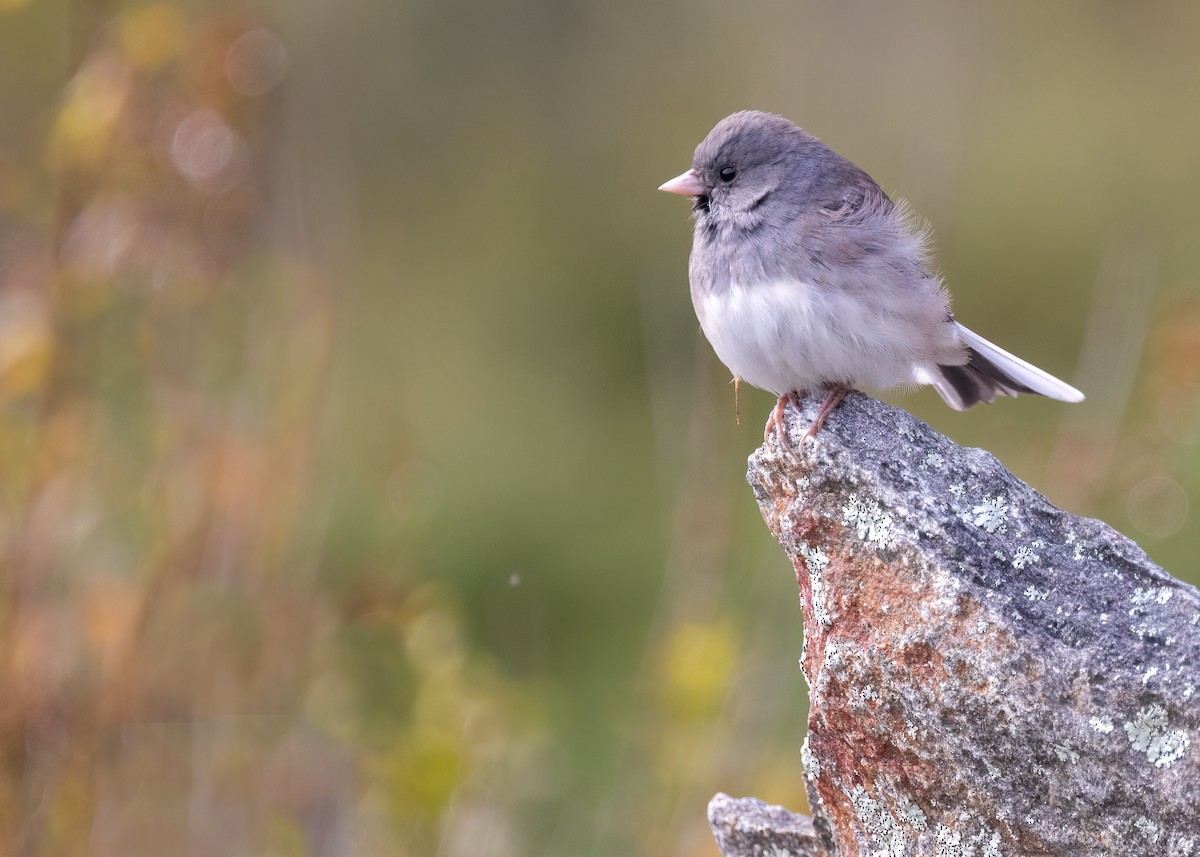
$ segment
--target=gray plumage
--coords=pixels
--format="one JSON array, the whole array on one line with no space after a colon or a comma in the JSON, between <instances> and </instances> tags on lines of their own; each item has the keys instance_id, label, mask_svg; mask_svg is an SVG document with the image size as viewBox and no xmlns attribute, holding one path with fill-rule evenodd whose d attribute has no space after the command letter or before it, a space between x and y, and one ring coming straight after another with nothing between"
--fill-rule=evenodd
<instances>
[{"instance_id":1,"label":"gray plumage","mask_svg":"<svg viewBox=\"0 0 1200 857\"><path fill-rule=\"evenodd\" d=\"M691 295L701 326L718 355L735 376L781 397L803 390L857 388L883 390L906 385L932 384L951 407L963 409L998 396L1033 392L1066 401L1082 400L1079 391L981 338L953 320L945 287L931 270L924 233L902 206L896 206L865 172L786 119L769 113L743 111L724 118L696 148L691 169L661 188L694 197L695 226L690 266Z\"/></svg>"}]
</instances>

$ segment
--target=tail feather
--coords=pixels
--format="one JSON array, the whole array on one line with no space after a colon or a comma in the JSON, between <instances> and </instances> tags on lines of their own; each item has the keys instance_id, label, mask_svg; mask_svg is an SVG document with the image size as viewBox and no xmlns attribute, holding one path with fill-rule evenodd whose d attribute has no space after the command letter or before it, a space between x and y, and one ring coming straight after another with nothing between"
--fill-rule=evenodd
<instances>
[{"instance_id":1,"label":"tail feather","mask_svg":"<svg viewBox=\"0 0 1200 857\"><path fill-rule=\"evenodd\" d=\"M997 395L1015 396L1021 393L1033 393L1068 402L1082 401L1084 397L1080 391L1029 363L1011 354L955 322L959 333L968 346L968 360L964 365L937 366L939 376L934 378L935 389L950 406L958 410L965 410L980 402L992 403Z\"/></svg>"}]
</instances>

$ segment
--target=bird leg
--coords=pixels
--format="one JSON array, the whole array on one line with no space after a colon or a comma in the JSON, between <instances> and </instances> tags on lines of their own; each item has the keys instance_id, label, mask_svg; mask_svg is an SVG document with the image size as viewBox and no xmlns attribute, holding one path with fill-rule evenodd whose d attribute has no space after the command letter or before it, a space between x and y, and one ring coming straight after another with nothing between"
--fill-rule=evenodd
<instances>
[{"instance_id":1,"label":"bird leg","mask_svg":"<svg viewBox=\"0 0 1200 857\"><path fill-rule=\"evenodd\" d=\"M793 399L794 393L790 392L779 396L777 403L766 424L764 431L764 442L769 442L772 430L777 429L780 446L794 459L796 456L787 434L785 420L785 410L788 403Z\"/></svg>"},{"instance_id":2,"label":"bird leg","mask_svg":"<svg viewBox=\"0 0 1200 857\"><path fill-rule=\"evenodd\" d=\"M801 442L815 436L821 429L825 419L841 402L849 391L847 387L835 385L831 387L814 420Z\"/></svg>"}]
</instances>

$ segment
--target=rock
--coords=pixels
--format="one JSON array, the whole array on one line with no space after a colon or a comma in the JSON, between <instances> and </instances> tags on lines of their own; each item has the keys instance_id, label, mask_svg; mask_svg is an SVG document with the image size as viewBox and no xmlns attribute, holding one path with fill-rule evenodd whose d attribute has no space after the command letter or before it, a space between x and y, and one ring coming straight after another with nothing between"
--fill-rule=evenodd
<instances>
[{"instance_id":1,"label":"rock","mask_svg":"<svg viewBox=\"0 0 1200 857\"><path fill-rule=\"evenodd\" d=\"M728 855L784 855L788 857L825 857L827 852L814 828L812 820L805 816L791 813L781 807L769 805L754 798L735 799L719 792L709 803L708 812L709 823L722 853Z\"/></svg>"},{"instance_id":2,"label":"rock","mask_svg":"<svg viewBox=\"0 0 1200 857\"><path fill-rule=\"evenodd\" d=\"M778 852L841 855L1139 855L1200 857L1200 593L1155 566L1137 545L1103 523L1062 512L980 450L960 447L900 410L853 392L829 418L820 434L793 460L772 443L750 457L748 476L764 518L796 569L806 635L801 666L810 688L808 735L802 754L814 828L822 834L824 850ZM789 408L789 431L796 450L819 402L805 398L799 414ZM799 830L803 822L786 818L779 831ZM733 848L726 856L771 853Z\"/></svg>"}]
</instances>

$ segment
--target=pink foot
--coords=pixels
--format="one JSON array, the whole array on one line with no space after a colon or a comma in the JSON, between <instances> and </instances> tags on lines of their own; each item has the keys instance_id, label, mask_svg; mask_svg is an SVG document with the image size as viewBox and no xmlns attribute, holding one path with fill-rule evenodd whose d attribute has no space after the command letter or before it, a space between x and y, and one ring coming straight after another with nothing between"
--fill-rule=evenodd
<instances>
[{"instance_id":1,"label":"pink foot","mask_svg":"<svg viewBox=\"0 0 1200 857\"><path fill-rule=\"evenodd\" d=\"M841 402L849 391L845 386L836 385L831 387L814 420L804 437L804 441L815 436L821 429L826 418Z\"/></svg>"},{"instance_id":2,"label":"pink foot","mask_svg":"<svg viewBox=\"0 0 1200 857\"><path fill-rule=\"evenodd\" d=\"M785 419L785 410L788 403L793 400L795 394L790 392L780 396L766 424L764 431L764 442L769 442L773 430L777 430L778 437L780 446L792 457L797 457L787 434Z\"/></svg>"}]
</instances>

